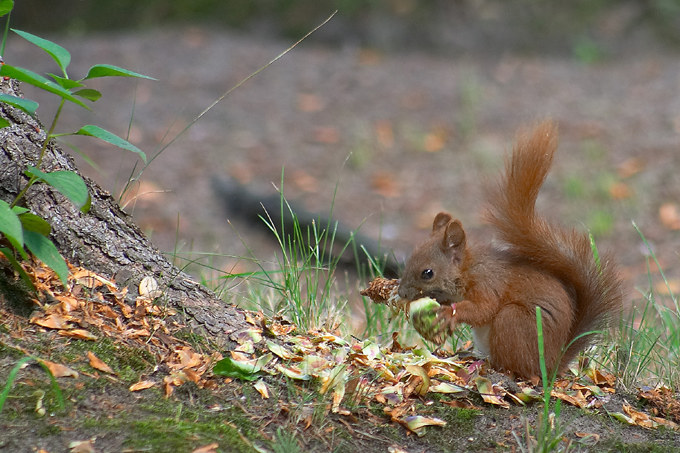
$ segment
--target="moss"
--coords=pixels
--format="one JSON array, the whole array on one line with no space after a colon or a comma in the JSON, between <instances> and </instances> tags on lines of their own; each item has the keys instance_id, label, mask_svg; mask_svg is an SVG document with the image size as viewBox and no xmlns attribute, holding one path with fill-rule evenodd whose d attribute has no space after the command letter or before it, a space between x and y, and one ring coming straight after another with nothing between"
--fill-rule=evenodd
<instances>
[{"instance_id":1,"label":"moss","mask_svg":"<svg viewBox=\"0 0 680 453\"><path fill-rule=\"evenodd\" d=\"M140 348L132 348L112 341L111 339L104 337L94 342L81 340L72 340L63 353L64 359L73 362L82 362L86 357L87 352L91 352L108 365L117 373L117 377L123 381L129 383L137 382L141 373L151 370L156 362L152 354L145 350ZM91 371L88 365L88 371Z\"/></svg>"},{"instance_id":2,"label":"moss","mask_svg":"<svg viewBox=\"0 0 680 453\"><path fill-rule=\"evenodd\" d=\"M252 445L244 441L237 429L227 423L220 416L219 420L215 419L201 422L178 420L174 418L164 418L153 420L132 421L130 437L124 442L125 446L140 450L155 451L190 451L198 445L216 442L224 448L228 446L229 451L238 452L251 452L256 451Z\"/></svg>"}]
</instances>

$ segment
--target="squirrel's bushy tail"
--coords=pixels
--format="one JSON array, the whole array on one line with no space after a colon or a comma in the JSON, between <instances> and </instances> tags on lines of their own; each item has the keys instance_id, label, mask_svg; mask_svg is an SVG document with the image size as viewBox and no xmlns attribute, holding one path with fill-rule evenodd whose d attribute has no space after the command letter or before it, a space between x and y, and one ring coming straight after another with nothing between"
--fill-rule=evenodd
<instances>
[{"instance_id":1,"label":"squirrel's bushy tail","mask_svg":"<svg viewBox=\"0 0 680 453\"><path fill-rule=\"evenodd\" d=\"M622 290L615 263L606 255L601 255L598 260L593 252L588 235L572 230L566 230L550 223L535 213L535 204L540 189L550 169L557 146L557 128L552 122L546 121L536 126L531 133L526 133L520 136L506 165L505 172L496 185L490 188L488 194L489 208L485 217L499 233L500 239L507 244L513 254L524 259L560 279L573 294L574 306L574 319L569 337L572 344L566 351L560 364L562 370L589 342L592 335L576 338L582 334L603 327L611 316L619 312L622 304Z\"/></svg>"}]
</instances>

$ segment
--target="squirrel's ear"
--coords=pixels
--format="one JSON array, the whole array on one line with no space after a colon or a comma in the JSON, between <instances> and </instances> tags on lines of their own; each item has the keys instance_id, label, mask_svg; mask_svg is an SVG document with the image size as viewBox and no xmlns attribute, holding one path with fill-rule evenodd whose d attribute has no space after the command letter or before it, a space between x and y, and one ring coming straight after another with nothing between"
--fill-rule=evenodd
<instances>
[{"instance_id":1,"label":"squirrel's ear","mask_svg":"<svg viewBox=\"0 0 680 453\"><path fill-rule=\"evenodd\" d=\"M439 212L435 217L433 224L433 232L438 230L444 227L452 220L452 216L450 214L443 212Z\"/></svg>"},{"instance_id":2,"label":"squirrel's ear","mask_svg":"<svg viewBox=\"0 0 680 453\"><path fill-rule=\"evenodd\" d=\"M446 228L443 239L443 247L446 249L459 247L465 245L466 237L461 223L458 219L449 223Z\"/></svg>"}]
</instances>

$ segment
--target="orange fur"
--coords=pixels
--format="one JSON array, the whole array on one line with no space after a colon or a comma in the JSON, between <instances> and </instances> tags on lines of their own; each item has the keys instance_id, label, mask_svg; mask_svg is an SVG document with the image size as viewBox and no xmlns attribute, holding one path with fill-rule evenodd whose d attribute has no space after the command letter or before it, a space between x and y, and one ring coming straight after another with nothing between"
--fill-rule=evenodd
<instances>
[{"instance_id":1,"label":"orange fur","mask_svg":"<svg viewBox=\"0 0 680 453\"><path fill-rule=\"evenodd\" d=\"M439 320L451 332L457 323L468 323L483 341L479 348L488 354L491 365L527 377L540 374L538 354L535 307L540 306L542 310L545 356L548 369L563 371L578 352L588 345L593 335L577 338L582 334L603 327L622 306L622 290L616 267L609 255L602 255L599 265L593 255L588 236L583 233L557 227L535 213L535 203L540 189L550 169L557 146L557 130L551 122L542 122L531 133L520 136L500 179L487 193L489 207L485 217L497 231L501 244L480 246L469 245L461 223L446 213L436 215L430 237L416 249L408 261L399 288L400 297L411 300L427 295L446 305L440 309ZM447 305L455 304L455 314Z\"/></svg>"}]
</instances>

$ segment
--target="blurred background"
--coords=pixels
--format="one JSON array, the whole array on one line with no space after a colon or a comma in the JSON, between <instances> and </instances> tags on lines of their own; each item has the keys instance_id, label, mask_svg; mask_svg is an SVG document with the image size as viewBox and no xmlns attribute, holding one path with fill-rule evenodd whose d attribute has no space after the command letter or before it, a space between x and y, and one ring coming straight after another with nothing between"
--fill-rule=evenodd
<instances>
[{"instance_id":1,"label":"blurred background","mask_svg":"<svg viewBox=\"0 0 680 453\"><path fill-rule=\"evenodd\" d=\"M579 0L567 3L526 0L332 0L324 2L309 0L146 0L35 0L17 2L10 25L58 42L73 54L69 75L78 79L95 63L111 63L155 77L157 82L115 79L92 82L104 95L91 113L69 105L57 130L75 130L84 124L95 124L120 134L155 158L147 168L134 155L94 141L67 138L82 170L116 196L160 249L172 254L195 275L211 279L216 273L198 263L236 274L254 268L253 260L274 264L277 247L270 231L244 219L239 202L252 199L238 195L238 189L261 197L275 195L282 182L286 197L310 212L331 214L350 230L357 228L402 260L426 234L437 211L450 210L479 240L489 240L481 220L483 183L498 171L518 129L550 116L560 125L561 149L540 201L540 209L563 224L592 231L600 247L613 250L621 262L630 290L649 288L647 250L631 223L636 222L653 246L671 284L680 288L678 257L680 217L680 0ZM11 35L4 61L40 72L57 72L48 55ZM177 138L192 120L230 88L278 55L337 9L338 13L324 26L287 55L228 96ZM38 113L47 124L56 109L53 98L26 87L26 96L42 103ZM232 198L214 193L213 178L237 184ZM663 291L656 268L651 267L651 281Z\"/></svg>"},{"instance_id":2,"label":"blurred background","mask_svg":"<svg viewBox=\"0 0 680 453\"><path fill-rule=\"evenodd\" d=\"M17 25L27 25L37 30L76 34L107 30L143 30L160 26L192 24L247 32L268 38L297 38L315 26L334 9L340 14L314 39L336 45L358 45L398 51L408 50L433 51L449 54L466 54L477 51L494 52L518 51L535 52L543 51L584 54L589 44L603 51L621 49L622 41L630 43L641 34L648 34L674 46L680 38L680 2L675 0L577 0L570 2L550 2L535 0L332 0L321 2L310 0L233 0L226 2L215 0L150 0L143 2L131 0L112 1L102 0L33 0L29 2L17 2L14 19Z\"/></svg>"}]
</instances>

